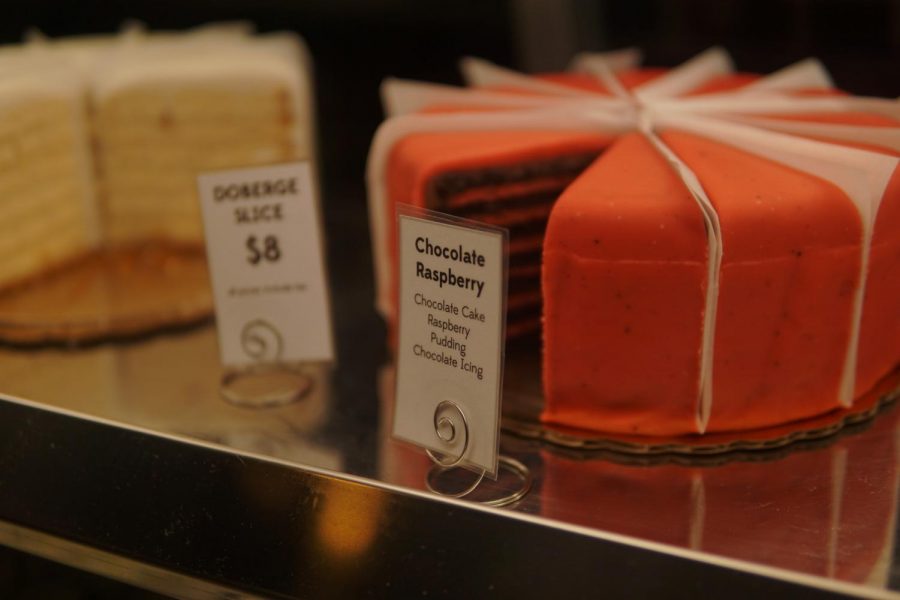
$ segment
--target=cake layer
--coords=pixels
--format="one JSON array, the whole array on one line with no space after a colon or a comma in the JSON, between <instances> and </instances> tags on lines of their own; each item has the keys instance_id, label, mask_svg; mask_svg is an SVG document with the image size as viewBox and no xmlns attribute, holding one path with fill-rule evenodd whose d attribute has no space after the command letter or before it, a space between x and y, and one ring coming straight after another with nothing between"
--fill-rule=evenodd
<instances>
[{"instance_id":1,"label":"cake layer","mask_svg":"<svg viewBox=\"0 0 900 600\"><path fill-rule=\"evenodd\" d=\"M539 275L540 257L535 251L540 246L551 209L558 196L596 156L595 152L518 165L514 168L488 168L478 171L464 171L448 172L435 177L429 184L428 203L430 208L456 216L507 229L509 236L509 260L517 265L517 270L509 274L508 289L508 307L513 310L507 316L507 333L510 338L532 330L541 317L541 296L535 292L540 289ZM532 260L524 264L527 273L523 275L523 260Z\"/></svg>"},{"instance_id":2,"label":"cake layer","mask_svg":"<svg viewBox=\"0 0 900 600\"><path fill-rule=\"evenodd\" d=\"M189 86L154 85L148 84L99 100L96 106L95 126L98 164L102 174L101 187L108 239L115 243L157 238L201 242L203 233L196 193L196 175L201 172L260 164L272 164L290 161L297 156L290 127L293 116L287 97L287 90L274 82L267 88L256 87L247 91L228 86L216 86L214 82L197 81Z\"/></svg>"},{"instance_id":3,"label":"cake layer","mask_svg":"<svg viewBox=\"0 0 900 600\"><path fill-rule=\"evenodd\" d=\"M274 40L266 42L234 35L214 35L145 45L117 52L103 70L93 75L92 94L97 159L100 176L100 195L108 240L115 244L154 239L201 243L203 232L196 192L197 173L231 168L287 162L310 157L311 135L308 124L309 102L298 56L289 56L290 48L269 47Z\"/></svg>"},{"instance_id":4,"label":"cake layer","mask_svg":"<svg viewBox=\"0 0 900 600\"><path fill-rule=\"evenodd\" d=\"M43 271L97 247L104 240L115 245L164 240L201 244L203 235L196 185L197 173L227 168L280 163L312 158L311 102L306 59L298 40L290 34L253 35L245 25L202 26L186 33L147 34L133 29L123 34L50 41L38 36L26 46L0 47L0 216L14 225L0 243L0 250L9 250L0 259L0 288Z\"/></svg>"},{"instance_id":5,"label":"cake layer","mask_svg":"<svg viewBox=\"0 0 900 600\"><path fill-rule=\"evenodd\" d=\"M604 135L573 133L510 131L507 132L414 134L401 139L394 147L389 158L388 181L391 214L387 216L391 238L395 235L395 203L411 204L498 226L508 227L510 231L509 268L531 273L531 282L539 265L541 244L548 214L559 193L606 147L610 138ZM509 285L507 333L513 335L533 331L540 318L540 292L538 286L521 286L517 277L512 277Z\"/></svg>"},{"instance_id":6,"label":"cake layer","mask_svg":"<svg viewBox=\"0 0 900 600\"><path fill-rule=\"evenodd\" d=\"M87 176L87 142L80 124L84 107L77 95L76 81L72 81L72 89L62 93L21 82L20 92L30 91L0 104L0 217L7 226L0 242L0 287L15 284L35 274L52 268L90 250L98 242L96 216L92 206Z\"/></svg>"}]
</instances>

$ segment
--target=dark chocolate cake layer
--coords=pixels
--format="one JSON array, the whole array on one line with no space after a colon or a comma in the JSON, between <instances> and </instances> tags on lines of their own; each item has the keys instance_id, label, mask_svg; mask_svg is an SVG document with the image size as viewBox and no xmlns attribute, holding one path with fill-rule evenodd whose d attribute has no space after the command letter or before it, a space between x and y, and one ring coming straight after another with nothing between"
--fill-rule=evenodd
<instances>
[{"instance_id":1,"label":"dark chocolate cake layer","mask_svg":"<svg viewBox=\"0 0 900 600\"><path fill-rule=\"evenodd\" d=\"M507 229L510 242L507 335L513 337L539 329L542 310L540 291L540 275L543 237L553 205L565 189L600 155L596 152L580 153L550 159L507 165L483 167L477 169L448 171L433 177L427 186L426 197L429 209Z\"/></svg>"}]
</instances>

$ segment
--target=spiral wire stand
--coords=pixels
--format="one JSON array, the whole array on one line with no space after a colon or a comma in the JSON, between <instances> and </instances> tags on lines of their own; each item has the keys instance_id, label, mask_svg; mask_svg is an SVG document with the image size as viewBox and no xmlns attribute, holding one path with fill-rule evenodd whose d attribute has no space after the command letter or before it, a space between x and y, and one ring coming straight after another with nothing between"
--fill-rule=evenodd
<instances>
[{"instance_id":1,"label":"spiral wire stand","mask_svg":"<svg viewBox=\"0 0 900 600\"><path fill-rule=\"evenodd\" d=\"M283 342L281 334L273 325L262 319L256 319L246 323L241 332L241 344L244 352L257 362L248 366L237 369L228 369L222 375L219 391L222 398L231 405L243 408L258 409L274 408L297 402L309 393L313 385L313 378L301 371L299 366L282 362ZM286 385L270 390L264 389L273 383L276 378L290 378Z\"/></svg>"},{"instance_id":2,"label":"spiral wire stand","mask_svg":"<svg viewBox=\"0 0 900 600\"><path fill-rule=\"evenodd\" d=\"M446 443L453 443L457 438L457 427L449 417L444 414L448 409L456 413L462 426L462 447L457 456L453 457L443 456L426 448L426 453L433 462L426 475L425 484L430 492L449 498L465 498L474 492L484 480L487 471L481 469L474 482L461 491L449 492L440 489L437 481L442 474L455 470L463 463L469 447L470 436L468 419L459 405L451 400L443 400L436 406L433 416L434 432L440 440ZM530 491L533 481L533 477L529 469L521 462L510 457L500 455L498 459L500 468L505 469L520 479L522 483L520 487L498 498L480 501L484 505L495 507L502 507L511 505L519 501Z\"/></svg>"}]
</instances>

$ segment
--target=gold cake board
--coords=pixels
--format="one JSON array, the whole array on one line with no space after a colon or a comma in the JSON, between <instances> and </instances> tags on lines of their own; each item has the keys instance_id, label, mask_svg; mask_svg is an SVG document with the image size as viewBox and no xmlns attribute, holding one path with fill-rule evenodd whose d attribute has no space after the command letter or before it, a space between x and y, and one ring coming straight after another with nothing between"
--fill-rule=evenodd
<instances>
[{"instance_id":1,"label":"gold cake board","mask_svg":"<svg viewBox=\"0 0 900 600\"><path fill-rule=\"evenodd\" d=\"M143 335L163 329L183 327L207 320L212 314L213 304L203 247L153 243L96 251L13 287L0 292L0 342L16 345L66 344L75 345Z\"/></svg>"},{"instance_id":2,"label":"gold cake board","mask_svg":"<svg viewBox=\"0 0 900 600\"><path fill-rule=\"evenodd\" d=\"M824 439L844 429L871 419L884 407L900 397L900 367L881 380L870 392L855 400L853 407L837 410L812 418L764 429L671 437L655 437L605 433L541 422L540 418L543 402L540 381L540 352L534 348L533 341L511 343L507 354L504 398L503 403L502 428L505 432L524 438L544 441L560 448L585 452L611 452L641 456L671 455L710 456L742 451L760 451L780 448L801 442Z\"/></svg>"}]
</instances>

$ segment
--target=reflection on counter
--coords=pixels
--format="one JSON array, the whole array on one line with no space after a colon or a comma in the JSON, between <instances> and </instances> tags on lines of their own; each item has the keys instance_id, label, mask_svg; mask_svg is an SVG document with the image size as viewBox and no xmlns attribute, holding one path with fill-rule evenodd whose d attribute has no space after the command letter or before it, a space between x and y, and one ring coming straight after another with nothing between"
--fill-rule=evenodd
<instances>
[{"instance_id":1,"label":"reflection on counter","mask_svg":"<svg viewBox=\"0 0 900 600\"><path fill-rule=\"evenodd\" d=\"M221 368L218 355L215 328L204 327L186 332L155 337L135 343L104 345L73 351L55 349L39 350L0 350L0 389L4 393L103 418L166 433L179 435L304 464L339 470L343 467L340 452L310 439L326 422L331 389L330 369L323 364L304 365L305 372L314 380L311 389L300 401L276 409L256 410L231 406L222 400L219 394Z\"/></svg>"},{"instance_id":2,"label":"reflection on counter","mask_svg":"<svg viewBox=\"0 0 900 600\"><path fill-rule=\"evenodd\" d=\"M53 349L44 351L18 351L6 349L0 350L0 389L5 394L55 405L68 409L114 419L117 412L116 353L112 347L102 346L83 351L74 351Z\"/></svg>"},{"instance_id":3,"label":"reflection on counter","mask_svg":"<svg viewBox=\"0 0 900 600\"><path fill-rule=\"evenodd\" d=\"M379 438L381 459L379 463L378 479L392 484L416 489L425 490L425 479L432 462L422 449L393 439L391 433L393 423L395 387L396 383L395 370L392 366L385 366L378 373L379 407L381 413Z\"/></svg>"},{"instance_id":4,"label":"reflection on counter","mask_svg":"<svg viewBox=\"0 0 900 600\"><path fill-rule=\"evenodd\" d=\"M378 532L383 511L384 496L367 490L360 496L361 487L351 494L345 489L332 485L331 489L322 494L322 506L317 528L319 540L323 548L332 558L342 561L351 561L363 555L370 550Z\"/></svg>"},{"instance_id":5,"label":"reflection on counter","mask_svg":"<svg viewBox=\"0 0 900 600\"><path fill-rule=\"evenodd\" d=\"M900 407L889 405L873 420L817 442L795 444L773 451L744 452L694 458L672 455L642 457L608 452L578 452L505 435L500 450L529 464L538 485L515 509L566 523L789 570L883 588L887 586L893 568L900 452ZM380 478L391 483L421 489L430 463L423 452L390 440L384 434ZM381 374L382 408L390 414L393 389L392 369L385 369Z\"/></svg>"},{"instance_id":6,"label":"reflection on counter","mask_svg":"<svg viewBox=\"0 0 900 600\"><path fill-rule=\"evenodd\" d=\"M850 427L832 437L769 451L733 453L693 459L675 455L653 457L567 450L532 440L503 435L500 451L528 465L535 479L534 489L512 509L551 520L804 573L882 588L896 585L893 548L896 523L900 406L888 406L871 421ZM334 373L323 367L309 371L315 382L310 394L297 403L258 411L229 405L219 397L220 367L213 327L149 338L137 343L106 345L79 350L0 350L0 391L112 420L315 467L330 469L424 492L430 461L423 451L390 439L395 374L389 365L376 372L377 356L345 354ZM281 495L272 481L251 479L239 482L241 493L262 507L295 507L298 519L316 518L316 538L309 541L316 557L329 553L349 562L376 540L389 506L348 504L339 496L320 497L308 506L296 506L297 498ZM518 488L520 482L514 476L490 485L508 492Z\"/></svg>"},{"instance_id":7,"label":"reflection on counter","mask_svg":"<svg viewBox=\"0 0 900 600\"><path fill-rule=\"evenodd\" d=\"M566 457L549 450L541 451L544 465L544 497L555 499L542 505L542 515L582 525L806 573L885 587L893 555L897 494L897 439L899 410L893 406L862 431L849 431L815 449L790 447L772 456L765 453L749 454L717 466L693 466L673 463L644 465Z\"/></svg>"}]
</instances>

